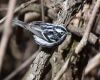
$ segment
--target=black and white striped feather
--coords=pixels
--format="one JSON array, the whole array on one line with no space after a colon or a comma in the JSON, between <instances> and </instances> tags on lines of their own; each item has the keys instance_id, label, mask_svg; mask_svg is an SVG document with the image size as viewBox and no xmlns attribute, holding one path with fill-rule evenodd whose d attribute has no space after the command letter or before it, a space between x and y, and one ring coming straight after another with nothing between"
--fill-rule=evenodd
<instances>
[{"instance_id":1,"label":"black and white striped feather","mask_svg":"<svg viewBox=\"0 0 100 80\"><path fill-rule=\"evenodd\" d=\"M25 29L30 31L30 32L34 34L33 36L35 40L36 43L43 47L51 47L61 44L67 35L67 31L65 27L61 25L51 24L53 23L47 23L40 21L36 21L29 23L28 24L24 22L17 19L15 19L14 21L13 19L13 24L16 25L17 25Z\"/></svg>"}]
</instances>

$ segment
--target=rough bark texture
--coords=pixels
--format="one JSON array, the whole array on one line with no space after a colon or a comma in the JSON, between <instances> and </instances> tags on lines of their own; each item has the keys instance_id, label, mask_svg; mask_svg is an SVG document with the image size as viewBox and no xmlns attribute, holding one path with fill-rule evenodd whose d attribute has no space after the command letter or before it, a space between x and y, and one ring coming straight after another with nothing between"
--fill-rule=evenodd
<instances>
[{"instance_id":1,"label":"rough bark texture","mask_svg":"<svg viewBox=\"0 0 100 80\"><path fill-rule=\"evenodd\" d=\"M39 53L36 58L32 63L27 73L26 72L26 76L22 79L25 80L40 80L41 78L41 74L42 74L44 69L45 69L46 64L48 61L51 55L43 51L39 52Z\"/></svg>"}]
</instances>

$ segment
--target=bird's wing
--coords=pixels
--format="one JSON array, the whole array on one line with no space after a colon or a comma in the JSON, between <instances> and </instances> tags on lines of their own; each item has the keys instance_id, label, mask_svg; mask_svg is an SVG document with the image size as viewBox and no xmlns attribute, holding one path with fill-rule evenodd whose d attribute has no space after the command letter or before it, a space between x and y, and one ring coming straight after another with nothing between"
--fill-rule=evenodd
<instances>
[{"instance_id":1,"label":"bird's wing","mask_svg":"<svg viewBox=\"0 0 100 80\"><path fill-rule=\"evenodd\" d=\"M47 40L43 35L43 30L42 25L43 27L43 22L42 21L38 21L29 23L29 24L20 20L16 19L14 19L12 23L13 23L13 26L17 25L18 26L23 28L29 31L33 34L34 34L39 37L45 40Z\"/></svg>"}]
</instances>

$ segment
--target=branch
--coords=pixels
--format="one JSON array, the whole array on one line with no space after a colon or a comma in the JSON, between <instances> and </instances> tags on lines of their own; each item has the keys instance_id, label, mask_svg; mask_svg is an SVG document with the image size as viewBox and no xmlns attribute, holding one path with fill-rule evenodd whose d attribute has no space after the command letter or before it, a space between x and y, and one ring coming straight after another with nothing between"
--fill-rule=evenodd
<instances>
[{"instance_id":1,"label":"branch","mask_svg":"<svg viewBox=\"0 0 100 80\"><path fill-rule=\"evenodd\" d=\"M60 70L56 75L56 77L52 80L60 80L60 79L64 73L68 68L68 66L70 58L68 58Z\"/></svg>"},{"instance_id":2,"label":"branch","mask_svg":"<svg viewBox=\"0 0 100 80\"><path fill-rule=\"evenodd\" d=\"M22 80L40 80L41 79L41 75L42 75L46 65L51 56L52 51L51 54L49 50L49 52L45 52L44 50L42 51L40 51L35 59L32 63L28 71Z\"/></svg>"},{"instance_id":3,"label":"branch","mask_svg":"<svg viewBox=\"0 0 100 80\"><path fill-rule=\"evenodd\" d=\"M86 75L96 67L99 65L100 65L100 53L99 53L89 61L87 66L85 70L85 75Z\"/></svg>"},{"instance_id":4,"label":"branch","mask_svg":"<svg viewBox=\"0 0 100 80\"><path fill-rule=\"evenodd\" d=\"M36 52L30 57L20 66L16 69L9 75L5 78L2 80L10 80L17 74L21 71L33 61L41 49L40 49Z\"/></svg>"},{"instance_id":5,"label":"branch","mask_svg":"<svg viewBox=\"0 0 100 80\"><path fill-rule=\"evenodd\" d=\"M85 30L81 28L75 27L73 25L69 25L67 28L69 31L78 36L81 37L85 34L84 33ZM89 43L93 44L94 46L98 40L98 38L94 33L90 32L88 39Z\"/></svg>"},{"instance_id":6,"label":"branch","mask_svg":"<svg viewBox=\"0 0 100 80\"><path fill-rule=\"evenodd\" d=\"M42 16L42 20L44 23L45 19L44 16L45 18L44 10L44 0L41 0L41 10L42 14L41 12Z\"/></svg>"},{"instance_id":7,"label":"branch","mask_svg":"<svg viewBox=\"0 0 100 80\"><path fill-rule=\"evenodd\" d=\"M75 50L76 55L77 54L86 46L89 35L92 28L93 22L95 18L100 5L100 0L97 0L97 1L93 10L91 17L89 21L86 29L82 39L78 45Z\"/></svg>"},{"instance_id":8,"label":"branch","mask_svg":"<svg viewBox=\"0 0 100 80\"><path fill-rule=\"evenodd\" d=\"M31 0L27 2L22 4L18 7L15 9L14 14L18 13L19 11L31 4L35 2L37 0ZM4 22L6 18L6 16L0 20L0 24Z\"/></svg>"},{"instance_id":9,"label":"branch","mask_svg":"<svg viewBox=\"0 0 100 80\"><path fill-rule=\"evenodd\" d=\"M11 30L11 24L14 12L13 12L16 4L16 0L10 0L9 3L7 15L7 18L4 25L4 30L3 35L1 40L0 49L0 71L2 67L2 65L3 59L6 48L8 42L11 32L12 28Z\"/></svg>"}]
</instances>

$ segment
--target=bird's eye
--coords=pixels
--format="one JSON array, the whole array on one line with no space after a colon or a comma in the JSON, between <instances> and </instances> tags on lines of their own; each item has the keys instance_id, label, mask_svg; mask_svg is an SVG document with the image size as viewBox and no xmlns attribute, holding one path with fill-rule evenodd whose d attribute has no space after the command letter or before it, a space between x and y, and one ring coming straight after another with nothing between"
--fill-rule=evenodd
<instances>
[{"instance_id":1,"label":"bird's eye","mask_svg":"<svg viewBox=\"0 0 100 80\"><path fill-rule=\"evenodd\" d=\"M60 32L61 35L65 34L63 33L65 32Z\"/></svg>"}]
</instances>

